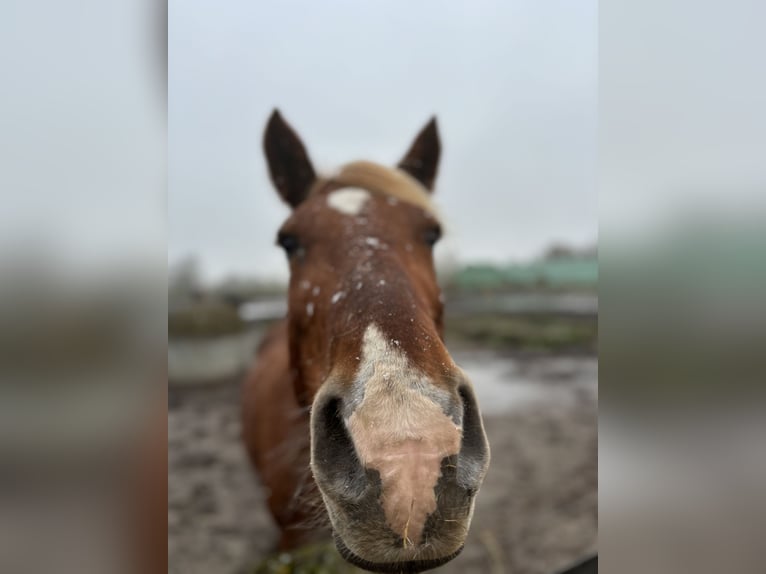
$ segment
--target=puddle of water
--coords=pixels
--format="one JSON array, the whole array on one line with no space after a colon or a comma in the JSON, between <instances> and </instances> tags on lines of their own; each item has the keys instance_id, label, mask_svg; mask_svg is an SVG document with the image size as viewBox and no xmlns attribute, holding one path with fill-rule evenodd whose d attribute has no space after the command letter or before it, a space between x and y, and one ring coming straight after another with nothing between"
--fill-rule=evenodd
<instances>
[{"instance_id":1,"label":"puddle of water","mask_svg":"<svg viewBox=\"0 0 766 574\"><path fill-rule=\"evenodd\" d=\"M594 359L584 358L552 358L534 359L532 362L497 356L489 353L472 353L455 356L455 360L467 374L472 382L481 409L484 414L498 414L525 407L532 403L573 400L580 388L597 395L597 364Z\"/></svg>"}]
</instances>

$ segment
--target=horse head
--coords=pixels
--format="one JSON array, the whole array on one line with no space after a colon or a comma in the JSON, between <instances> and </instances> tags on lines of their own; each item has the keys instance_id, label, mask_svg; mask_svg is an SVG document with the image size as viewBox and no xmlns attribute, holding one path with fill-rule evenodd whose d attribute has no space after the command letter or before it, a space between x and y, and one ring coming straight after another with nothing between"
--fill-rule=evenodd
<instances>
[{"instance_id":1,"label":"horse head","mask_svg":"<svg viewBox=\"0 0 766 574\"><path fill-rule=\"evenodd\" d=\"M277 242L286 252L290 268L288 319L290 361L296 397L301 405L311 407L311 468L331 522L338 551L350 562L372 571L416 572L442 565L461 552L470 525L475 498L489 465L489 449L472 385L445 348L442 330L443 303L434 268L433 247L441 235L441 224L431 199L441 150L435 118L425 126L396 168L363 161L352 162L326 178L318 176L298 135L275 110L268 123L263 140L271 177L281 197L293 210L278 232Z\"/></svg>"}]
</instances>

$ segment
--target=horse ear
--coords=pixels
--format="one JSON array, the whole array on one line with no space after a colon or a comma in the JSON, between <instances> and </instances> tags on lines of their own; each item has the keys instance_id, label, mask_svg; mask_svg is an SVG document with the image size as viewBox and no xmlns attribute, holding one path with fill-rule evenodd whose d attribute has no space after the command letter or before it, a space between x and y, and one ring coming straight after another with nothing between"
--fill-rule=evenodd
<instances>
[{"instance_id":1,"label":"horse ear","mask_svg":"<svg viewBox=\"0 0 766 574\"><path fill-rule=\"evenodd\" d=\"M315 172L302 141L294 130L282 117L276 108L269 118L264 134L263 144L272 181L283 200L294 208L305 199L316 178Z\"/></svg>"},{"instance_id":2,"label":"horse ear","mask_svg":"<svg viewBox=\"0 0 766 574\"><path fill-rule=\"evenodd\" d=\"M420 132L408 151L399 163L398 167L413 176L429 190L433 190L440 157L441 147L437 126L436 117L432 118Z\"/></svg>"}]
</instances>

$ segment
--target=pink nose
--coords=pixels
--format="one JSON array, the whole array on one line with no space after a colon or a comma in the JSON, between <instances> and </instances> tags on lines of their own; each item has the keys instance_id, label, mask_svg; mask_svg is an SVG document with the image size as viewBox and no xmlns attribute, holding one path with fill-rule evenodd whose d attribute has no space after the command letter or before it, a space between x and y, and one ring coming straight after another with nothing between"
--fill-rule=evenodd
<instances>
[{"instance_id":1,"label":"pink nose","mask_svg":"<svg viewBox=\"0 0 766 574\"><path fill-rule=\"evenodd\" d=\"M380 556L361 556L377 565L386 556L419 548L427 539L429 547L444 548L443 555L454 553L462 545L470 519L474 496L482 481L489 462L489 451L477 406L470 387L464 386L456 394L455 416L447 416L442 407L424 395L392 409L390 404L374 402L358 404L350 415L344 412L344 400L337 396L320 396L312 409L312 469L330 515L339 545L354 553L360 546L358 539L375 539Z\"/></svg>"},{"instance_id":2,"label":"pink nose","mask_svg":"<svg viewBox=\"0 0 766 574\"><path fill-rule=\"evenodd\" d=\"M441 411L442 407L415 392L406 405L397 410L387 409L377 401L362 403L348 420L348 428L362 467L378 471L382 490L381 503L389 527L400 536L404 547L418 545L421 541L422 533L427 517L437 509L436 487L441 474L442 461L458 455L462 439L462 428Z\"/></svg>"}]
</instances>

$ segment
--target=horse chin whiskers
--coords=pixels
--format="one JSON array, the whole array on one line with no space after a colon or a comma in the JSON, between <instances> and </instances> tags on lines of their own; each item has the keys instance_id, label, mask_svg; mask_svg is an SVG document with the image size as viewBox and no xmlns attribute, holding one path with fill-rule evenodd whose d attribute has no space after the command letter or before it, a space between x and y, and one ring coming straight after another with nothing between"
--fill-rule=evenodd
<instances>
[{"instance_id":1,"label":"horse chin whiskers","mask_svg":"<svg viewBox=\"0 0 766 574\"><path fill-rule=\"evenodd\" d=\"M304 501L302 508L307 512L307 516L295 524L294 528L305 531L316 532L320 531L329 533L332 528L328 515L320 499L314 497Z\"/></svg>"}]
</instances>

